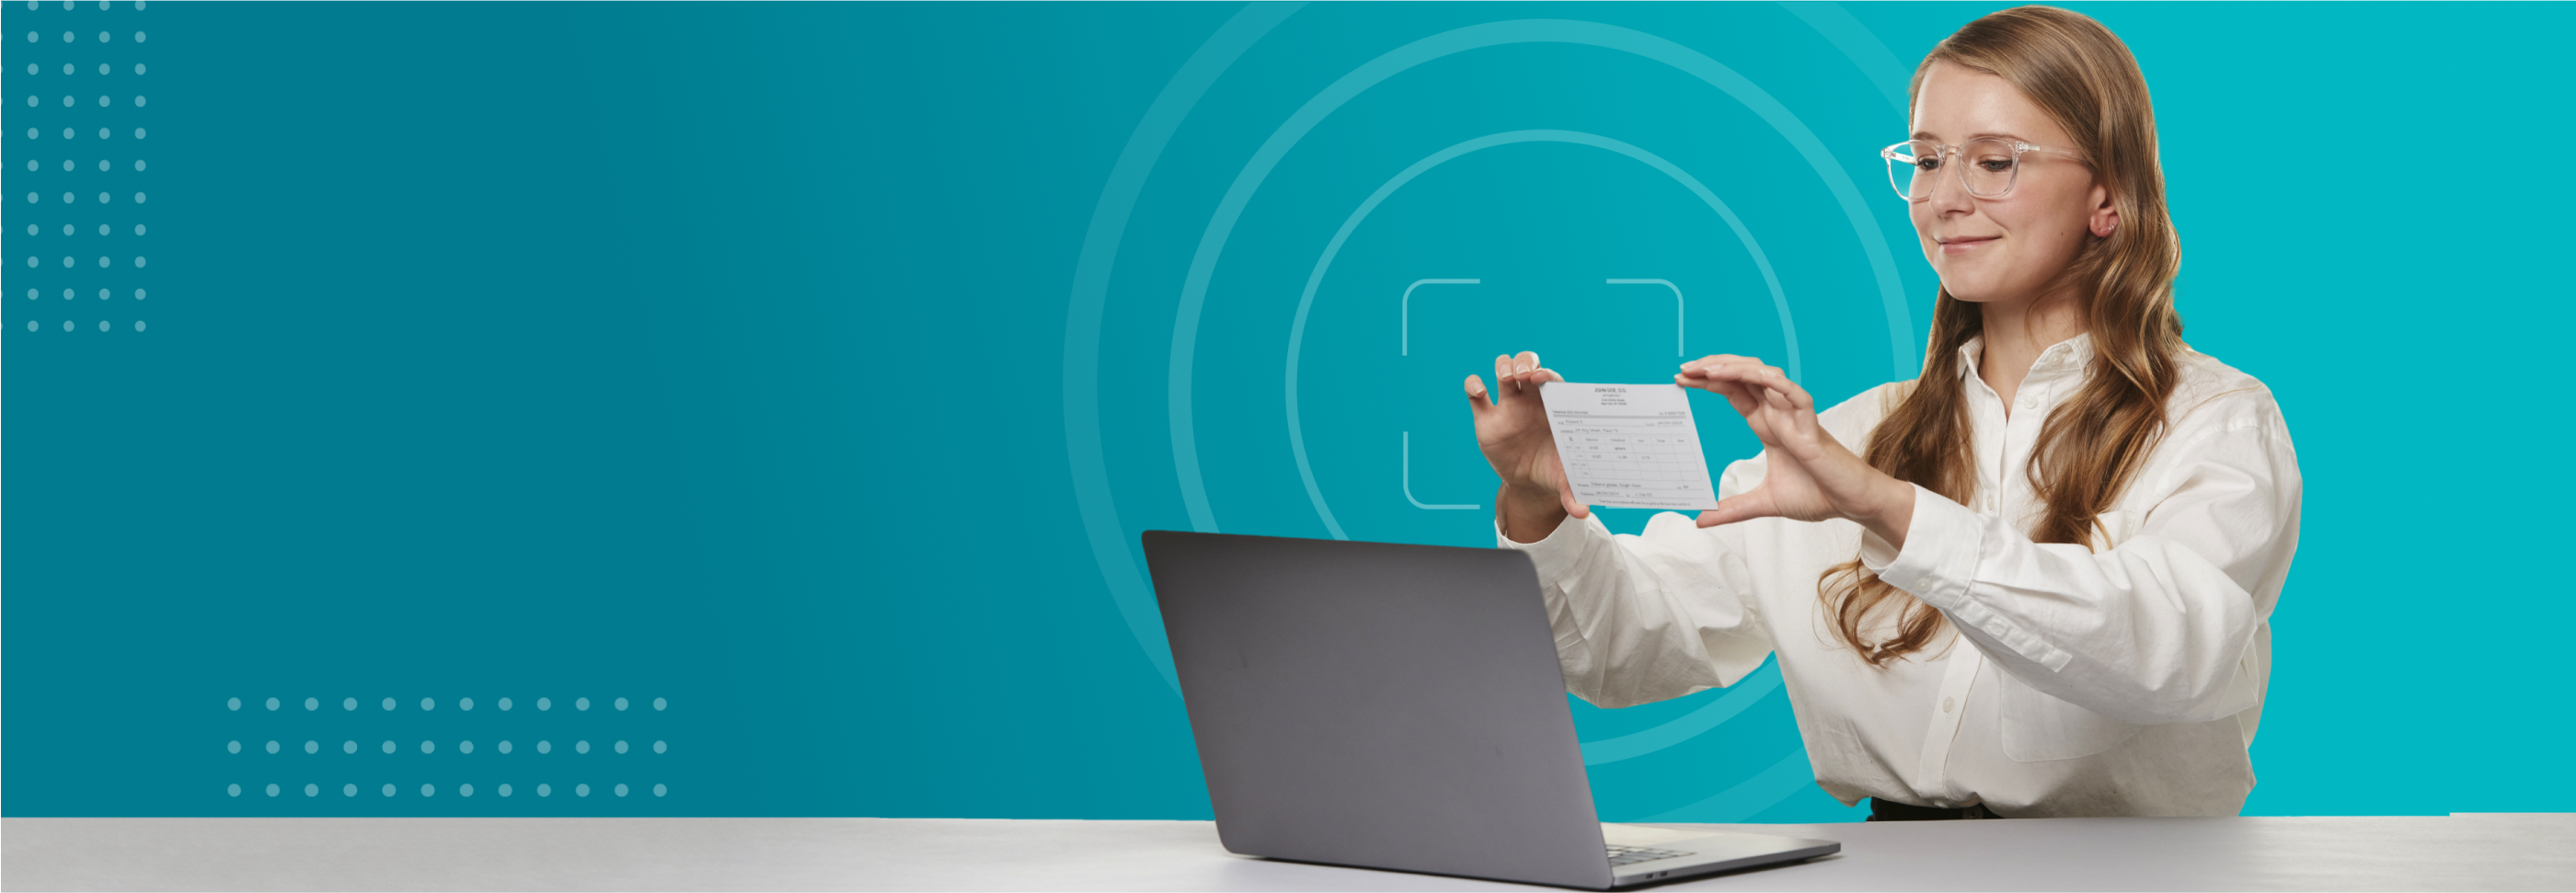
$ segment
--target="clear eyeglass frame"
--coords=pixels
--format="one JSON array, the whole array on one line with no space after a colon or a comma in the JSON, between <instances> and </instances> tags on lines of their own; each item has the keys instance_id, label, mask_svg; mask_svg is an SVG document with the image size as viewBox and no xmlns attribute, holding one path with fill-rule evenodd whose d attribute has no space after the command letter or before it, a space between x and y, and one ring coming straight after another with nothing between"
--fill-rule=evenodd
<instances>
[{"instance_id":1,"label":"clear eyeglass frame","mask_svg":"<svg viewBox=\"0 0 2576 893\"><path fill-rule=\"evenodd\" d=\"M2034 151L2057 154L2085 163L2081 154L2073 150L2032 144L2018 139L1982 139L1959 145L1944 145L1925 140L1908 140L1885 147L1880 154L1886 160L1890 185L1901 198L1909 202L1928 201L1929 195L1919 198L1912 195L1907 183L1914 177L1910 172L1902 182L1897 174L1900 167L1917 170L1922 153L1915 147L1928 147L1941 159L1966 159L1966 146L1980 143L1998 143L2014 151L2010 172L2002 189L1992 193L1979 192L1969 183L1965 164L1950 165L1956 172L1956 179L1969 195L1987 200L2007 197L2017 184L2023 154Z\"/></svg>"}]
</instances>

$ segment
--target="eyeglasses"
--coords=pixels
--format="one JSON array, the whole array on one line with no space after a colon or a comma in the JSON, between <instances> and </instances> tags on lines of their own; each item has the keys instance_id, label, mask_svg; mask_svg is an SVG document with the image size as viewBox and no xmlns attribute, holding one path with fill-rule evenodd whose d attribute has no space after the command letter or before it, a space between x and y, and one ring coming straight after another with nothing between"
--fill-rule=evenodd
<instances>
[{"instance_id":1,"label":"eyeglasses","mask_svg":"<svg viewBox=\"0 0 2576 893\"><path fill-rule=\"evenodd\" d=\"M1930 199L1937 175L1947 157L1955 155L1959 162L1954 165L1960 182L1971 196L1992 199L2008 195L2016 182L2025 151L2052 152L2082 161L2080 154L2070 150L2034 145L2018 140L1988 139L1974 140L1962 146L1947 146L1924 140L1910 140L1887 147L1880 152L1887 165L1890 184L1900 196L1912 202Z\"/></svg>"}]
</instances>

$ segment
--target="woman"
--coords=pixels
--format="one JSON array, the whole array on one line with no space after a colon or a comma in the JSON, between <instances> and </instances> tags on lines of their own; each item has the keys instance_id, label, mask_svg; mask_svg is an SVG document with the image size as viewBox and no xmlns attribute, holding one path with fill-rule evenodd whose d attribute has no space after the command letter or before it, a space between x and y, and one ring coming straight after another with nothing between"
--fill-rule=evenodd
<instances>
[{"instance_id":1,"label":"woman","mask_svg":"<svg viewBox=\"0 0 2576 893\"><path fill-rule=\"evenodd\" d=\"M2268 622L2294 552L2301 483L2290 438L2264 385L2182 343L2171 295L2179 248L2165 208L2148 88L2125 46L2095 20L2056 8L2027 6L1986 15L1945 40L1917 68L1911 86L1913 139L1883 153L1940 286L1922 375L1875 388L1818 414L1808 393L1760 359L1716 355L1684 364L1675 382L1723 394L1765 446L1721 475L1719 506L1696 519L1659 513L1640 535L1613 535L1571 497L1537 393L1542 382L1563 380L1529 353L1497 358L1495 389L1465 381L1480 444L1499 477L1497 544L1527 551L1538 569L1570 691L1601 707L1626 707L1735 683L1775 651L1819 785L1848 805L1870 797L1873 819L2237 814L2254 781L2248 758L2269 674Z\"/></svg>"}]
</instances>

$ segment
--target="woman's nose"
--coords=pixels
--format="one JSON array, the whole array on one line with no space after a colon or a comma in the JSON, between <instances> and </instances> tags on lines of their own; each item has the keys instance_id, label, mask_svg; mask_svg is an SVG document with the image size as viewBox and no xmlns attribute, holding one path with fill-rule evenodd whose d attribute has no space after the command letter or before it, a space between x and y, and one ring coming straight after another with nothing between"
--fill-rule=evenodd
<instances>
[{"instance_id":1,"label":"woman's nose","mask_svg":"<svg viewBox=\"0 0 2576 893\"><path fill-rule=\"evenodd\" d=\"M1930 194L1925 200L1934 212L1968 211L1974 209L1974 201L1956 171L1945 165L1932 180ZM1951 159L1950 164L1958 163L1956 159Z\"/></svg>"}]
</instances>

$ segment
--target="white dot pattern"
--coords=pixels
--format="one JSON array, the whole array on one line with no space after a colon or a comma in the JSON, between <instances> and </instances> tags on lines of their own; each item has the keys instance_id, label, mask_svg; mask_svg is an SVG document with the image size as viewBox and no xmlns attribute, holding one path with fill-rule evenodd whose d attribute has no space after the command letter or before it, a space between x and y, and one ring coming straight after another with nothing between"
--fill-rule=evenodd
<instances>
[{"instance_id":1,"label":"white dot pattern","mask_svg":"<svg viewBox=\"0 0 2576 893\"><path fill-rule=\"evenodd\" d=\"M265 781L256 786L269 798L279 798L299 783L306 798L319 798L325 786L322 782L300 781L292 785ZM605 782L614 797L625 798L636 792L636 786L624 781ZM459 779L451 787L456 797L472 797L476 791L476 782ZM382 781L380 790L383 797L399 797L407 791L400 784ZM419 784L418 795L425 798L438 796L442 782L432 781ZM273 712L281 712L287 702L279 697L262 698L257 705ZM267 754L280 755L287 750L285 741L270 739L260 745ZM323 751L320 739L306 739L301 749L305 755L317 756ZM435 758L439 749L434 739L419 741L419 754ZM457 741L452 752L462 757L476 752L471 739ZM304 697L301 704L307 712L319 713L324 701L319 697ZM489 789L502 798L515 794L513 783L499 782ZM609 744L616 754L628 754L635 744L619 738ZM583 781L572 783L573 795L587 799L593 785ZM355 798L361 785L357 782L341 782L342 797ZM359 698L345 696L340 703L344 713L356 714ZM388 757L398 754L398 741L388 739L381 742L381 749ZM512 740L497 741L497 755L509 755L516 749ZM356 755L359 741L346 739L339 748L344 755ZM240 755L244 744L238 738L224 743L227 753ZM232 697L225 700L226 711L241 712L244 699ZM537 796L546 798L553 793L551 782L536 782ZM654 782L650 787L653 797L668 797L668 785ZM243 785L235 781L226 785L227 797L241 797ZM591 749L588 739L575 739L574 752L587 755ZM620 696L609 703L620 712L629 709L633 702ZM475 699L465 696L455 701L459 712L471 710ZM667 754L669 746L666 740L651 741L653 754ZM540 738L536 746L539 754L551 753L552 742ZM668 700L656 697L651 701L656 712L668 710ZM506 759L498 763L476 763L486 769L516 766ZM503 697L494 702L505 711L514 705L511 698ZM381 705L389 712L397 707L395 698L384 698ZM422 698L423 711L435 710L435 698ZM589 698L575 698L576 710L587 710ZM550 699L540 697L540 710L551 708ZM520 772L541 764L518 766ZM100 299L113 297L103 290ZM41 297L33 289L29 298ZM283 767L294 761L276 763Z\"/></svg>"},{"instance_id":2,"label":"white dot pattern","mask_svg":"<svg viewBox=\"0 0 2576 893\"><path fill-rule=\"evenodd\" d=\"M68 109L91 102L101 108L129 107L137 110L149 107L149 95L140 91L128 93L112 89L100 91L67 91L60 94L61 106ZM120 158L93 156L84 159L60 158L65 174L93 167L103 174L130 167L137 175L149 169L149 159L134 157ZM148 331L148 323L142 320L93 319L89 320L60 320L61 331L70 333L92 324L99 333L110 333L129 323L133 332ZM61 62L56 70L65 77L77 77L90 70L103 79L117 74L117 64L91 60L80 63ZM58 34L67 45L81 43L93 36L101 45L119 42L119 32L109 31L63 31ZM96 267L103 271L123 266L121 257L104 255L96 257ZM103 222L91 224L99 235L105 238L120 230L119 225ZM45 127L30 126L24 131L28 140L42 139L49 135ZM82 135L78 127L63 126L58 135L68 142ZM102 126L96 129L97 140L113 140L117 128ZM104 206L117 204L114 192L97 192L97 201ZM65 205L83 202L82 194L68 191L60 194ZM70 271L85 266L76 257L64 256L62 267ZM133 75L140 76L149 72L145 62L127 62ZM50 70L31 62L24 69L29 76L39 76ZM132 232L139 237L149 231L146 223L131 221ZM43 106L42 97L28 94L25 98L30 109ZM44 330L38 320L26 320L26 330L32 333ZM139 44L149 39L147 32L133 31L130 38ZM30 204L41 204L43 195L31 191L25 196ZM134 268L148 267L148 257L132 256ZM133 138L142 140L148 132L141 126L132 126ZM29 31L25 36L30 43L42 41L44 33ZM27 233L32 237L44 230L30 222ZM67 237L76 229L67 222L59 226ZM29 268L43 267L35 257L28 257ZM34 159L28 159L28 171L38 170ZM139 203L147 197L138 191L132 195ZM318 710L318 705L308 700L307 711ZM100 9L109 8L108 0L100 0ZM100 289L102 301L108 298L107 290ZM74 86L80 81L68 81L65 86ZM135 9L145 8L138 0Z\"/></svg>"}]
</instances>

